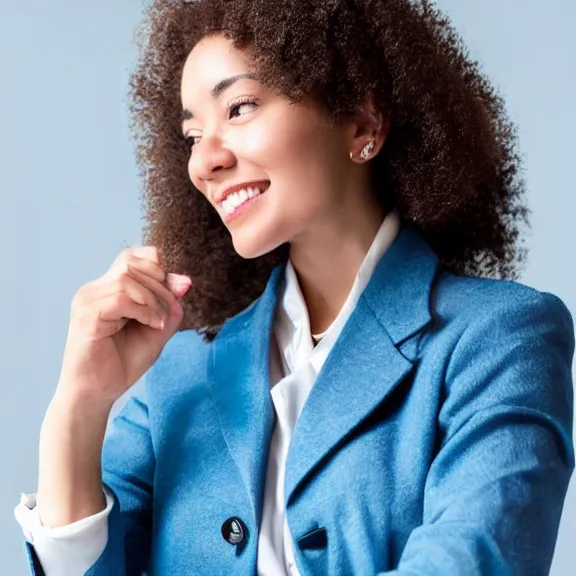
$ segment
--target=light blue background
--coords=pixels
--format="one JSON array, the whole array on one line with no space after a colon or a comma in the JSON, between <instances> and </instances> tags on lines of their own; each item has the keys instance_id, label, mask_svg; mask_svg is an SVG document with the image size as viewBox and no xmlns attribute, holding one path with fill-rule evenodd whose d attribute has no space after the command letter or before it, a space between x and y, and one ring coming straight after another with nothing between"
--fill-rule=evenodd
<instances>
[{"instance_id":1,"label":"light blue background","mask_svg":"<svg viewBox=\"0 0 576 576\"><path fill-rule=\"evenodd\" d=\"M58 378L67 329L70 301L79 286L103 274L124 246L141 244L140 186L128 133L127 101L128 75L137 60L131 32L145 3L139 0L85 2L58 0L0 0L0 244L3 254L0 263L0 357L2 378L0 384L0 572L9 576L27 575L22 536L12 512L21 491L36 491L38 431ZM574 183L576 175L573 139L576 133L576 76L573 56L576 52L576 3L572 0L551 0L545 3L528 0L439 0L439 6L448 11L475 56L502 91L514 122L518 122L530 193L533 229L527 240L531 257L521 282L561 296L576 318L576 277L573 248L576 244ZM566 503L552 571L553 576L576 575L576 478L573 479Z\"/></svg>"}]
</instances>

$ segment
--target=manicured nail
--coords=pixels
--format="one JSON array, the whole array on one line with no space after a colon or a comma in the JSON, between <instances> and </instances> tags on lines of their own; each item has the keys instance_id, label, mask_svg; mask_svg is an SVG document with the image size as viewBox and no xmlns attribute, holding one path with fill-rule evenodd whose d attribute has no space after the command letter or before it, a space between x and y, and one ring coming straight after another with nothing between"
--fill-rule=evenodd
<instances>
[{"instance_id":1,"label":"manicured nail","mask_svg":"<svg viewBox=\"0 0 576 576\"><path fill-rule=\"evenodd\" d=\"M168 273L166 281L166 285L172 290L179 290L182 286L187 286L187 287L191 285L191 279L184 275L172 273Z\"/></svg>"},{"instance_id":2,"label":"manicured nail","mask_svg":"<svg viewBox=\"0 0 576 576\"><path fill-rule=\"evenodd\" d=\"M186 276L182 275L178 275L175 279L174 284L177 289L181 289L185 287L187 288L191 286L192 282L190 278Z\"/></svg>"},{"instance_id":3,"label":"manicured nail","mask_svg":"<svg viewBox=\"0 0 576 576\"><path fill-rule=\"evenodd\" d=\"M190 283L187 284L177 285L175 289L177 294L177 297L181 297L187 292L191 285Z\"/></svg>"}]
</instances>

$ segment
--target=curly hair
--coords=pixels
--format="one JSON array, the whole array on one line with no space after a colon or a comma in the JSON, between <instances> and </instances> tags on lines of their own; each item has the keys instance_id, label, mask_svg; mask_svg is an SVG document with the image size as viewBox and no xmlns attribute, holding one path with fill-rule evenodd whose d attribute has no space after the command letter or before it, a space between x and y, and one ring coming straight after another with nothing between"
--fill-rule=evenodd
<instances>
[{"instance_id":1,"label":"curly hair","mask_svg":"<svg viewBox=\"0 0 576 576\"><path fill-rule=\"evenodd\" d=\"M353 114L367 97L389 120L390 128L384 147L370 163L371 183L386 211L395 205L403 220L416 226L438 255L442 267L455 274L516 279L527 250L518 245L520 224L529 225L516 131L505 112L503 100L470 56L448 19L427 0L154 0L147 9L136 38L140 51L139 62L130 79L131 126L144 185L144 242L159 247L165 269L189 275L195 284L183 301L185 315L179 330L194 328L211 341L225 321L247 307L262 293L273 267L288 259L287 245L256 259L244 259L235 252L230 235L214 208L192 184L186 172L189 152L181 133L180 79L185 60L197 41L210 34L221 34L250 56L261 82L296 102L310 96L323 106L335 121Z\"/></svg>"}]
</instances>

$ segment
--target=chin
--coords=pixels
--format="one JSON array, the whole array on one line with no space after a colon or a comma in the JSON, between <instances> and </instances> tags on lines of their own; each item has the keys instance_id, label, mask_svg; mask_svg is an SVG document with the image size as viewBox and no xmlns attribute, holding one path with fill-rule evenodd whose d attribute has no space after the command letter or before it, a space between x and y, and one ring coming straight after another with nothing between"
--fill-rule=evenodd
<instances>
[{"instance_id":1,"label":"chin","mask_svg":"<svg viewBox=\"0 0 576 576\"><path fill-rule=\"evenodd\" d=\"M254 259L269 253L282 245L285 241L278 238L277 235L272 236L267 234L262 231L256 231L250 234L240 230L231 231L232 242L235 250L243 259Z\"/></svg>"}]
</instances>

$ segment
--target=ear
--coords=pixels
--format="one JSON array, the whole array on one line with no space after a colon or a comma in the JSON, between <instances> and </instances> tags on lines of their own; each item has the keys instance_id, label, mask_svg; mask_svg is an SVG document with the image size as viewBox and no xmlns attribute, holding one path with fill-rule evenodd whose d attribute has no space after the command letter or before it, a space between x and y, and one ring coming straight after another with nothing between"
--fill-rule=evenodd
<instances>
[{"instance_id":1,"label":"ear","mask_svg":"<svg viewBox=\"0 0 576 576\"><path fill-rule=\"evenodd\" d=\"M375 157L383 147L387 138L389 130L389 121L387 116L386 116L374 106L372 99L366 99L359 108L353 119L352 123L354 127L350 144L350 150L353 160L363 162L359 157L360 153L369 142L373 141L374 145L370 153L369 159Z\"/></svg>"}]
</instances>

